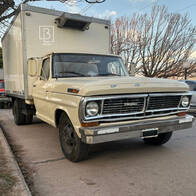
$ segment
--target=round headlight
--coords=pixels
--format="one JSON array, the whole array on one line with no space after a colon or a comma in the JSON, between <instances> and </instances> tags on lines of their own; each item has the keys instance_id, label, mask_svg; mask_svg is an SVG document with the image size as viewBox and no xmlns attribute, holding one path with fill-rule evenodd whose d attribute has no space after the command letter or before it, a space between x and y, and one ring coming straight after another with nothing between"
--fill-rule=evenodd
<instances>
[{"instance_id":1,"label":"round headlight","mask_svg":"<svg viewBox=\"0 0 196 196\"><path fill-rule=\"evenodd\" d=\"M99 107L97 103L95 102L89 102L88 104L87 102L86 108L86 112L88 116L96 116L97 115L99 111Z\"/></svg>"},{"instance_id":2,"label":"round headlight","mask_svg":"<svg viewBox=\"0 0 196 196\"><path fill-rule=\"evenodd\" d=\"M183 107L188 107L189 105L189 98L186 96L185 95L182 99L181 104Z\"/></svg>"}]
</instances>

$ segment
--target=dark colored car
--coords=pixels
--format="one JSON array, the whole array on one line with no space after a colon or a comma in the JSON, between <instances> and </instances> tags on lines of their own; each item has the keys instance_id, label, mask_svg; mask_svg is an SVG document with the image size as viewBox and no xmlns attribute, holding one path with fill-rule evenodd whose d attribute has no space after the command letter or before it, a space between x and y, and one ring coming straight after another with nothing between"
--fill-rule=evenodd
<instances>
[{"instance_id":1,"label":"dark colored car","mask_svg":"<svg viewBox=\"0 0 196 196\"><path fill-rule=\"evenodd\" d=\"M185 80L184 82L188 84L190 88L190 92L192 93L192 97L191 101L190 110L188 110L192 113L196 114L196 80Z\"/></svg>"},{"instance_id":2,"label":"dark colored car","mask_svg":"<svg viewBox=\"0 0 196 196\"><path fill-rule=\"evenodd\" d=\"M4 94L5 91L4 86L4 81L2 80L0 80L0 95Z\"/></svg>"},{"instance_id":3,"label":"dark colored car","mask_svg":"<svg viewBox=\"0 0 196 196\"><path fill-rule=\"evenodd\" d=\"M0 80L0 109L5 108L9 108L11 104L11 102L10 98L6 97L5 95L4 80Z\"/></svg>"}]
</instances>

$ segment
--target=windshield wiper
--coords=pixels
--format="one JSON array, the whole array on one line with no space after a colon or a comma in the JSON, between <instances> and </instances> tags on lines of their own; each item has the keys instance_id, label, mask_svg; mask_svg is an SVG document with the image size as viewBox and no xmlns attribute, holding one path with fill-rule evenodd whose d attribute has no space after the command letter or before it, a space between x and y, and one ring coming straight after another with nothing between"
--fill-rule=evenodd
<instances>
[{"instance_id":1,"label":"windshield wiper","mask_svg":"<svg viewBox=\"0 0 196 196\"><path fill-rule=\"evenodd\" d=\"M110 73L106 73L104 74L100 74L97 76L122 76L119 74Z\"/></svg>"},{"instance_id":2,"label":"windshield wiper","mask_svg":"<svg viewBox=\"0 0 196 196\"><path fill-rule=\"evenodd\" d=\"M74 74L78 76L86 77L87 76L81 73L75 72L58 72L61 74ZM73 76L67 76L70 77L75 77Z\"/></svg>"}]
</instances>

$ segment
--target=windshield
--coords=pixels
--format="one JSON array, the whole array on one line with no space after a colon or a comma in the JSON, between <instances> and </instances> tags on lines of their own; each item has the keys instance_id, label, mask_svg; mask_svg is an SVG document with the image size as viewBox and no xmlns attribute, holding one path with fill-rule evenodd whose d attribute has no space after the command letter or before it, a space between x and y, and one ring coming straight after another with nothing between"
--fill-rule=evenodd
<instances>
[{"instance_id":1,"label":"windshield","mask_svg":"<svg viewBox=\"0 0 196 196\"><path fill-rule=\"evenodd\" d=\"M110 76L128 76L127 70L126 69L121 59L121 58L113 56L96 55L84 54L55 54L53 57L53 77L57 78L74 77L89 77Z\"/></svg>"},{"instance_id":2,"label":"windshield","mask_svg":"<svg viewBox=\"0 0 196 196\"><path fill-rule=\"evenodd\" d=\"M196 91L196 82L194 81L184 81L189 85L190 91Z\"/></svg>"}]
</instances>

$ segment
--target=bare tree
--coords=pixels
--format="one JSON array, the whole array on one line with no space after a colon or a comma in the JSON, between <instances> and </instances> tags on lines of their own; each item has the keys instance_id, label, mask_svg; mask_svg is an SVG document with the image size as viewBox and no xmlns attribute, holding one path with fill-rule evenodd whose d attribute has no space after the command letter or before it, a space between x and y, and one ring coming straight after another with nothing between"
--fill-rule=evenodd
<instances>
[{"instance_id":1,"label":"bare tree","mask_svg":"<svg viewBox=\"0 0 196 196\"><path fill-rule=\"evenodd\" d=\"M112 43L112 52L118 55L122 55L129 70L131 69L131 66L135 66L137 73L149 77L161 77L166 78L175 76L180 77L184 72L183 64L188 60L193 50L194 45L196 41L195 36L196 31L196 27L193 27L187 15L182 15L175 13L168 13L166 6L160 6L154 5L150 15L144 14L134 14L131 18L123 17L116 19L115 23L113 24L111 41ZM196 61L193 59L190 64L191 66L187 69L188 75L196 71Z\"/></svg>"}]
</instances>

